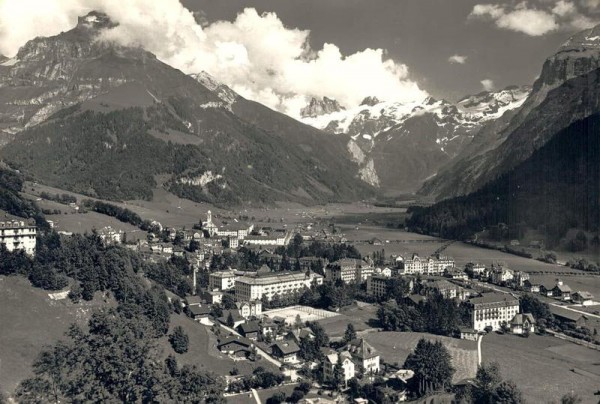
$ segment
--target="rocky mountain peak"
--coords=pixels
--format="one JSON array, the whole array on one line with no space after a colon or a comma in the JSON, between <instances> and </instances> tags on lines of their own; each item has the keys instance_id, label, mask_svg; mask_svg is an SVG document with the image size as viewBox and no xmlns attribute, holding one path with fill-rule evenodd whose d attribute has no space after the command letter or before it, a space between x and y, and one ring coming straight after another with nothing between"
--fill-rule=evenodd
<instances>
[{"instance_id":1,"label":"rocky mountain peak","mask_svg":"<svg viewBox=\"0 0 600 404\"><path fill-rule=\"evenodd\" d=\"M368 96L364 98L360 104L362 106L364 105L369 106L373 106L378 104L381 102L377 97L373 96Z\"/></svg>"},{"instance_id":2,"label":"rocky mountain peak","mask_svg":"<svg viewBox=\"0 0 600 404\"><path fill-rule=\"evenodd\" d=\"M77 28L82 29L92 29L97 30L102 29L111 28L118 25L111 20L109 16L104 13L96 11L92 11L84 16L78 17L78 21Z\"/></svg>"},{"instance_id":3,"label":"rocky mountain peak","mask_svg":"<svg viewBox=\"0 0 600 404\"><path fill-rule=\"evenodd\" d=\"M338 103L337 100L324 97L320 100L314 97L310 101L308 105L300 111L303 118L313 118L318 116L330 114L334 112L338 112L346 109Z\"/></svg>"}]
</instances>

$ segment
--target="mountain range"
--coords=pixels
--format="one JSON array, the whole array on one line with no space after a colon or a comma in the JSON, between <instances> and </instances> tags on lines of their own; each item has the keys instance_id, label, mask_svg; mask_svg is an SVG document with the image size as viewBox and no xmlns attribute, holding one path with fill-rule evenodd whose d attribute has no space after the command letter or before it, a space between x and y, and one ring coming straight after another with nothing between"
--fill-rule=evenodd
<instances>
[{"instance_id":1,"label":"mountain range","mask_svg":"<svg viewBox=\"0 0 600 404\"><path fill-rule=\"evenodd\" d=\"M559 48L557 52L546 60L529 96L519 108L484 126L469 145L450 163L441 169L437 175L425 183L419 192L439 199L466 194L475 191L527 159L534 151L542 146L558 132L574 122L589 116L599 111L598 85L594 71L600 67L600 25L574 35Z\"/></svg>"},{"instance_id":2,"label":"mountain range","mask_svg":"<svg viewBox=\"0 0 600 404\"><path fill-rule=\"evenodd\" d=\"M182 197L221 204L232 204L286 200L309 203L358 199L372 194L372 188L357 177L358 166L352 161L343 141L242 97L204 73L190 76L161 62L152 54L140 48L120 46L97 39L101 31L115 25L105 14L93 12L80 18L75 28L56 36L31 40L22 47L16 56L0 64L0 124L6 144L0 152L4 161L40 182L104 199L151 199L154 187L161 186Z\"/></svg>"},{"instance_id":3,"label":"mountain range","mask_svg":"<svg viewBox=\"0 0 600 404\"><path fill-rule=\"evenodd\" d=\"M494 121L520 107L530 92L529 86L512 86L500 91L488 92L467 96L455 103L429 97L420 101L405 103L389 101L381 101L374 96L366 97L358 107L346 109L333 100L326 98L319 100L313 98L302 112L302 122L345 139L354 159L361 166L360 175L363 180L386 191L415 192L426 179L436 174L439 169L458 155L471 142L486 123Z\"/></svg>"}]
</instances>

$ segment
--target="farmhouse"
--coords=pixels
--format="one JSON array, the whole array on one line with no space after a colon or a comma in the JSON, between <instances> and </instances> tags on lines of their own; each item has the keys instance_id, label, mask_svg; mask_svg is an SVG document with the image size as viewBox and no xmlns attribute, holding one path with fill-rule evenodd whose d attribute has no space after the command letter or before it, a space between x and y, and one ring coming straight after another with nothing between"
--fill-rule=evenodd
<instances>
[{"instance_id":1,"label":"farmhouse","mask_svg":"<svg viewBox=\"0 0 600 404\"><path fill-rule=\"evenodd\" d=\"M479 297L470 299L469 303L471 307L471 316L473 328L478 331L482 331L487 327L491 327L492 331L500 329L503 323L508 324L519 311L519 301L510 294L498 293L487 293Z\"/></svg>"},{"instance_id":2,"label":"farmhouse","mask_svg":"<svg viewBox=\"0 0 600 404\"><path fill-rule=\"evenodd\" d=\"M544 284L540 285L540 293L545 296L549 297L553 297L562 300L571 300L571 294L572 290L568 285L564 284L561 279L557 279L554 284Z\"/></svg>"},{"instance_id":3,"label":"farmhouse","mask_svg":"<svg viewBox=\"0 0 600 404\"><path fill-rule=\"evenodd\" d=\"M191 318L197 321L199 321L204 318L208 318L210 314L211 310L208 306L192 305L191 305L188 307Z\"/></svg>"},{"instance_id":4,"label":"farmhouse","mask_svg":"<svg viewBox=\"0 0 600 404\"><path fill-rule=\"evenodd\" d=\"M574 325L576 327L583 327L587 325L588 318L585 314L560 307L553 305L549 305L550 311L557 320L563 323Z\"/></svg>"},{"instance_id":5,"label":"farmhouse","mask_svg":"<svg viewBox=\"0 0 600 404\"><path fill-rule=\"evenodd\" d=\"M27 254L31 256L35 255L37 229L35 225L27 223L23 221L6 221L4 222L0 222L0 244L4 245L8 251L22 250Z\"/></svg>"}]
</instances>

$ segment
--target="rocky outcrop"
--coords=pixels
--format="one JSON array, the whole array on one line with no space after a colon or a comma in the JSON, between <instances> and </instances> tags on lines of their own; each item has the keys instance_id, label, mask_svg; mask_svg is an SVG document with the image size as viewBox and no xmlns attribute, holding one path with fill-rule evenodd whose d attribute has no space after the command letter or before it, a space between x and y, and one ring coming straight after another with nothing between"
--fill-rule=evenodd
<instances>
[{"instance_id":1,"label":"rocky outcrop","mask_svg":"<svg viewBox=\"0 0 600 404\"><path fill-rule=\"evenodd\" d=\"M306 107L301 110L301 116L305 118L310 117L315 117L341 111L345 109L336 100L325 97L319 100L313 97L310 102Z\"/></svg>"}]
</instances>

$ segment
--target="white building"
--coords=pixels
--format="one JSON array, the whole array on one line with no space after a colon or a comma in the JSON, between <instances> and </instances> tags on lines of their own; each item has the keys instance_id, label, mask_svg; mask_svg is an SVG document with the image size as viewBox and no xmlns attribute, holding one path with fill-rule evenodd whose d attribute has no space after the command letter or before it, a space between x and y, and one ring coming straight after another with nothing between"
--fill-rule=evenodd
<instances>
[{"instance_id":1,"label":"white building","mask_svg":"<svg viewBox=\"0 0 600 404\"><path fill-rule=\"evenodd\" d=\"M202 224L204 230L206 230L211 237L231 238L235 238L239 241L244 240L250 233L253 229L254 225L235 220L232 222L225 224L219 223L213 220L211 211L207 211L207 219Z\"/></svg>"},{"instance_id":2,"label":"white building","mask_svg":"<svg viewBox=\"0 0 600 404\"><path fill-rule=\"evenodd\" d=\"M122 243L124 235L124 231L114 229L109 225L98 231L98 235L102 241L104 245L113 245Z\"/></svg>"},{"instance_id":3,"label":"white building","mask_svg":"<svg viewBox=\"0 0 600 404\"><path fill-rule=\"evenodd\" d=\"M510 294L500 293L486 293L480 297L474 298L469 301L472 311L471 316L473 328L478 331L483 331L486 327L490 327L494 330L499 330L504 322L507 326L519 311L519 301Z\"/></svg>"},{"instance_id":4,"label":"white building","mask_svg":"<svg viewBox=\"0 0 600 404\"><path fill-rule=\"evenodd\" d=\"M241 316L247 319L251 317L259 317L262 313L262 302L259 300L248 301L238 302L236 304Z\"/></svg>"},{"instance_id":5,"label":"white building","mask_svg":"<svg viewBox=\"0 0 600 404\"><path fill-rule=\"evenodd\" d=\"M227 271L220 271L214 272L209 274L209 289L212 290L222 290L220 291L230 290L235 287L235 280L240 277L232 270Z\"/></svg>"},{"instance_id":6,"label":"white building","mask_svg":"<svg viewBox=\"0 0 600 404\"><path fill-rule=\"evenodd\" d=\"M362 282L366 281L368 277L374 273L375 269L365 261L358 259L344 258L329 264L325 270L326 275L329 280L335 281L339 279L346 283L355 282Z\"/></svg>"},{"instance_id":7,"label":"white building","mask_svg":"<svg viewBox=\"0 0 600 404\"><path fill-rule=\"evenodd\" d=\"M30 225L23 221L7 221L5 222L0 222L0 244L4 245L8 251L22 250L26 253L31 256L35 255L37 229L35 225Z\"/></svg>"},{"instance_id":8,"label":"white building","mask_svg":"<svg viewBox=\"0 0 600 404\"><path fill-rule=\"evenodd\" d=\"M256 236L252 235L247 236L244 240L244 245L262 245L266 246L270 245L277 246L284 246L288 244L290 239L289 233L277 233L272 235L260 235Z\"/></svg>"},{"instance_id":9,"label":"white building","mask_svg":"<svg viewBox=\"0 0 600 404\"><path fill-rule=\"evenodd\" d=\"M306 288L310 288L314 282L319 285L323 283L323 276L312 272L308 274L301 272L271 273L259 276L242 276L235 280L235 293L237 301L245 301L260 300L265 295L270 301L275 294L283 296L295 292L301 292Z\"/></svg>"},{"instance_id":10,"label":"white building","mask_svg":"<svg viewBox=\"0 0 600 404\"><path fill-rule=\"evenodd\" d=\"M343 371L343 379L344 383L346 383L355 376L355 365L349 352L344 351L339 354L336 352L326 355L325 359L323 363L323 375L325 380L329 381L333 380L334 376L335 366L337 366L340 360Z\"/></svg>"},{"instance_id":11,"label":"white building","mask_svg":"<svg viewBox=\"0 0 600 404\"><path fill-rule=\"evenodd\" d=\"M442 275L447 267L454 267L454 261L451 257L442 256L423 258L419 257L417 254L413 254L411 258L402 260L404 267L404 274L414 274L437 275Z\"/></svg>"}]
</instances>

